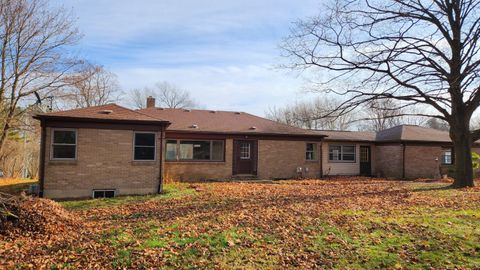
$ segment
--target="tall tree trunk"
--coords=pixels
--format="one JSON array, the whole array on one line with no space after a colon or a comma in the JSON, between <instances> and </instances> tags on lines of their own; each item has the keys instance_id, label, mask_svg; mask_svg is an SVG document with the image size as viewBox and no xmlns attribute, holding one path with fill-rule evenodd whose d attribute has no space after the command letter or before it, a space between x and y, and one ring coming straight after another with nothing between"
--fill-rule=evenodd
<instances>
[{"instance_id":1,"label":"tall tree trunk","mask_svg":"<svg viewBox=\"0 0 480 270\"><path fill-rule=\"evenodd\" d=\"M451 127L450 133L454 146L455 176L454 182L452 186L457 188L462 187L474 187L473 175L473 171L471 151L471 145L472 147L470 131L468 125L460 123L460 125Z\"/></svg>"}]
</instances>

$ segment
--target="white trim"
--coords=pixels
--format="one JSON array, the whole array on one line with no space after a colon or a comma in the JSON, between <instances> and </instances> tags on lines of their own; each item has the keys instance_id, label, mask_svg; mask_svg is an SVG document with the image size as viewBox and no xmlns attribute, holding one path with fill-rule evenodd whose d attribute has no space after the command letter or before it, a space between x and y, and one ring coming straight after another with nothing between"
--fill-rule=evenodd
<instances>
[{"instance_id":1,"label":"white trim","mask_svg":"<svg viewBox=\"0 0 480 270\"><path fill-rule=\"evenodd\" d=\"M133 132L132 155L133 159L132 160L136 162L153 162L157 160L157 133L153 131L135 131ZM154 158L153 160L149 159L141 159L139 160L135 159L135 149L136 147L135 142L136 134L153 134L154 136L154 147L153 145L154 151ZM138 146L141 147L152 147L150 146Z\"/></svg>"},{"instance_id":2,"label":"white trim","mask_svg":"<svg viewBox=\"0 0 480 270\"><path fill-rule=\"evenodd\" d=\"M328 162L331 163L357 163L357 145L355 144L328 144L328 149L327 153L328 157ZM352 160L343 160L343 152L344 154L343 148L344 146L351 147L353 147L354 151L353 153L354 155L354 159ZM330 147L332 147L333 146L339 146L341 149L339 153L339 157L342 158L338 160L334 160L330 159Z\"/></svg>"},{"instance_id":3,"label":"white trim","mask_svg":"<svg viewBox=\"0 0 480 270\"><path fill-rule=\"evenodd\" d=\"M318 143L314 142L305 142L305 161L311 162L315 161L319 161L319 150ZM311 152L315 153L314 154L314 159L307 159L307 146L308 144L312 144L316 146L314 148Z\"/></svg>"},{"instance_id":4,"label":"white trim","mask_svg":"<svg viewBox=\"0 0 480 270\"><path fill-rule=\"evenodd\" d=\"M68 161L77 160L78 154L78 131L77 129L67 128L51 128L50 137L50 160L57 161ZM67 145L71 146L74 145L75 147L75 157L73 158L54 158L53 154L54 144L54 135L55 131L71 131L75 132L75 144L56 144L59 145Z\"/></svg>"}]
</instances>

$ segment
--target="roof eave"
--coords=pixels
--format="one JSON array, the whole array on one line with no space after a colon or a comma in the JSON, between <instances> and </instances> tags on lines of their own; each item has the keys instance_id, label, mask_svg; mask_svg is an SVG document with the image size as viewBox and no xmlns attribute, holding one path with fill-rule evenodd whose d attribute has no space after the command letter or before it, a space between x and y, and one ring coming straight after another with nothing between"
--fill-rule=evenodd
<instances>
[{"instance_id":1,"label":"roof eave","mask_svg":"<svg viewBox=\"0 0 480 270\"><path fill-rule=\"evenodd\" d=\"M58 116L50 115L46 115L38 114L33 116L34 119L39 120L52 120L57 121L80 122L86 122L107 123L130 124L155 125L160 125L169 126L172 122L161 120L145 120L123 119L112 119L100 118L78 117Z\"/></svg>"}]
</instances>

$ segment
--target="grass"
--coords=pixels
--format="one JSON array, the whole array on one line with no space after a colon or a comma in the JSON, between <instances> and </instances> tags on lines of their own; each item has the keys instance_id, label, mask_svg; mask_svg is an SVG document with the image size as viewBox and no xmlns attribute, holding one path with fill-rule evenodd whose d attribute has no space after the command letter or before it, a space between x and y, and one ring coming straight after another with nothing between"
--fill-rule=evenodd
<instances>
[{"instance_id":1,"label":"grass","mask_svg":"<svg viewBox=\"0 0 480 270\"><path fill-rule=\"evenodd\" d=\"M67 201L60 202L66 209L71 210L87 210L93 208L105 208L124 205L152 201L168 199L182 197L191 195L195 193L194 189L188 188L188 185L180 183L174 183L172 184L166 184L164 187L164 193L160 195L154 194L156 195L130 196L121 196L112 198L92 199L83 200Z\"/></svg>"},{"instance_id":2,"label":"grass","mask_svg":"<svg viewBox=\"0 0 480 270\"><path fill-rule=\"evenodd\" d=\"M31 179L11 178L0 178L0 192L11 194L17 194L21 192L23 190L28 190L28 187L33 184L37 184L39 182L35 179Z\"/></svg>"},{"instance_id":3,"label":"grass","mask_svg":"<svg viewBox=\"0 0 480 270\"><path fill-rule=\"evenodd\" d=\"M61 252L77 254L77 250L82 250L83 262L77 262L78 268L89 268L89 262L97 262L105 257L104 264L115 269L139 269L148 268L179 269L370 269L476 269L480 264L480 189L447 189L445 183L427 183L340 179L333 181L281 181L274 184L250 183L219 183L197 184L197 192L185 184L172 184L165 187L166 195L126 197L69 202L61 202L68 209L76 213L85 221L86 232L93 237L68 247ZM48 254L48 246L38 247ZM102 246L102 256L94 252ZM63 244L53 243L52 249ZM37 254L39 263L43 258Z\"/></svg>"}]
</instances>

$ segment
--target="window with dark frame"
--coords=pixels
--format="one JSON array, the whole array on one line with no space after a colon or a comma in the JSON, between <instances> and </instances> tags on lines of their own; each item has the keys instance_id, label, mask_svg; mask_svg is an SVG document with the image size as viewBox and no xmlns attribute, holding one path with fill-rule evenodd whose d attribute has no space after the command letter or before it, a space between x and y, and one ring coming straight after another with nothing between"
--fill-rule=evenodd
<instances>
[{"instance_id":1,"label":"window with dark frame","mask_svg":"<svg viewBox=\"0 0 480 270\"><path fill-rule=\"evenodd\" d=\"M452 165L453 163L453 149L448 147L443 147L442 150L441 161L443 165Z\"/></svg>"},{"instance_id":2,"label":"window with dark frame","mask_svg":"<svg viewBox=\"0 0 480 270\"><path fill-rule=\"evenodd\" d=\"M61 160L72 160L76 159L77 135L76 130L53 129L52 142L52 159Z\"/></svg>"},{"instance_id":3,"label":"window with dark frame","mask_svg":"<svg viewBox=\"0 0 480 270\"><path fill-rule=\"evenodd\" d=\"M317 144L315 143L307 143L306 146L306 160L311 161L316 161L317 159Z\"/></svg>"},{"instance_id":4,"label":"window with dark frame","mask_svg":"<svg viewBox=\"0 0 480 270\"><path fill-rule=\"evenodd\" d=\"M115 190L93 190L93 198L111 198L115 197Z\"/></svg>"},{"instance_id":5,"label":"window with dark frame","mask_svg":"<svg viewBox=\"0 0 480 270\"><path fill-rule=\"evenodd\" d=\"M166 160L169 161L224 161L224 140L167 140L166 145Z\"/></svg>"},{"instance_id":6,"label":"window with dark frame","mask_svg":"<svg viewBox=\"0 0 480 270\"><path fill-rule=\"evenodd\" d=\"M134 141L134 160L137 161L151 161L155 160L155 133L139 132L135 132Z\"/></svg>"},{"instance_id":7,"label":"window with dark frame","mask_svg":"<svg viewBox=\"0 0 480 270\"><path fill-rule=\"evenodd\" d=\"M356 158L356 154L355 145L329 145L329 161L340 162L355 162Z\"/></svg>"}]
</instances>

